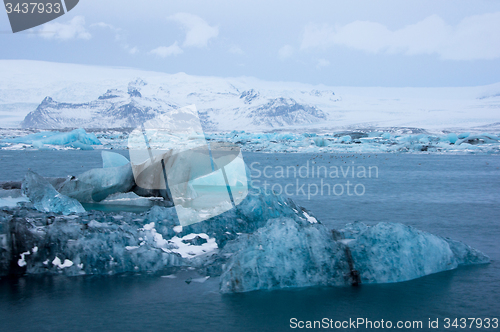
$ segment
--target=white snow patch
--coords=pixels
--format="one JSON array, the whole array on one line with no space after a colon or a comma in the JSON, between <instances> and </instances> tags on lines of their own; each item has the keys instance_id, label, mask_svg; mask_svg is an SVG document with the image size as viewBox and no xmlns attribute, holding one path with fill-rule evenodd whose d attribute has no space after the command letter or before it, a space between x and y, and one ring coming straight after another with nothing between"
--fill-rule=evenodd
<instances>
[{"instance_id":1,"label":"white snow patch","mask_svg":"<svg viewBox=\"0 0 500 332\"><path fill-rule=\"evenodd\" d=\"M193 258L214 251L218 248L215 238L210 238L207 234L203 233L192 233L180 238L176 236L167 241L172 244L174 244L177 248L171 249L172 252L180 254L184 258ZM183 242L185 240L192 240L198 236L208 241L199 246Z\"/></svg>"},{"instance_id":2,"label":"white snow patch","mask_svg":"<svg viewBox=\"0 0 500 332\"><path fill-rule=\"evenodd\" d=\"M163 278L173 279L177 278L177 276L173 274L169 275L160 276Z\"/></svg>"},{"instance_id":3,"label":"white snow patch","mask_svg":"<svg viewBox=\"0 0 500 332\"><path fill-rule=\"evenodd\" d=\"M173 228L174 232L178 233L182 232L183 227L181 226L176 226Z\"/></svg>"},{"instance_id":4,"label":"white snow patch","mask_svg":"<svg viewBox=\"0 0 500 332\"><path fill-rule=\"evenodd\" d=\"M317 219L309 215L304 211L303 212L303 213L306 218L310 223L315 224L313 223L318 223Z\"/></svg>"},{"instance_id":5,"label":"white snow patch","mask_svg":"<svg viewBox=\"0 0 500 332\"><path fill-rule=\"evenodd\" d=\"M20 254L21 258L18 260L18 264L21 268L22 267L26 266L25 256L28 255L30 255L30 251L28 251Z\"/></svg>"},{"instance_id":6,"label":"white snow patch","mask_svg":"<svg viewBox=\"0 0 500 332\"><path fill-rule=\"evenodd\" d=\"M340 239L342 240L338 240L338 242L342 243L346 245L347 245L352 242L356 240L354 239Z\"/></svg>"},{"instance_id":7,"label":"white snow patch","mask_svg":"<svg viewBox=\"0 0 500 332\"><path fill-rule=\"evenodd\" d=\"M125 249L129 251L134 250L139 248L139 246L126 246Z\"/></svg>"},{"instance_id":8,"label":"white snow patch","mask_svg":"<svg viewBox=\"0 0 500 332\"><path fill-rule=\"evenodd\" d=\"M99 228L104 227L103 223L97 221L93 219L94 220L92 220L88 223L88 227Z\"/></svg>"},{"instance_id":9,"label":"white snow patch","mask_svg":"<svg viewBox=\"0 0 500 332\"><path fill-rule=\"evenodd\" d=\"M61 269L66 268L73 266L73 262L67 259L65 259L63 263L62 263L60 259L56 256L54 260L52 262L53 265L56 266Z\"/></svg>"},{"instance_id":10,"label":"white snow patch","mask_svg":"<svg viewBox=\"0 0 500 332\"><path fill-rule=\"evenodd\" d=\"M155 226L155 223L153 222L150 223L143 226L144 231L145 230L148 231L152 230Z\"/></svg>"}]
</instances>

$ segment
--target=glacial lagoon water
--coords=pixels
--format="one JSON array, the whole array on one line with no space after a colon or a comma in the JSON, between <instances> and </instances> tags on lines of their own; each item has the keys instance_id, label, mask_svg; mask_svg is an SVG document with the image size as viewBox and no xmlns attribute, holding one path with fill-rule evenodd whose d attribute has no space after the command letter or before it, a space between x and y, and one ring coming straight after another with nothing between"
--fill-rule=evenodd
<instances>
[{"instance_id":1,"label":"glacial lagoon water","mask_svg":"<svg viewBox=\"0 0 500 332\"><path fill-rule=\"evenodd\" d=\"M416 154L345 155L327 154L271 154L245 153L244 157L251 170L256 185L263 186L265 181L276 191L285 190L292 199L312 212L322 222L333 229L358 220L370 224L384 221L404 223L435 234L463 241L491 256L492 264L464 267L402 283L335 288L312 288L254 292L239 294L219 294L217 278L201 283L184 281L198 276L190 271L171 271L158 275L131 275L67 277L25 277L18 279L0 278L0 331L291 331L290 318L300 321L320 321L324 318L340 321L361 318L373 321L423 321L423 330L427 330L429 320L439 320L439 330L445 330L446 318L500 318L500 157L496 155L438 155ZM0 181L20 180L29 168L42 175L56 177L79 173L102 165L100 151L0 151ZM492 325L489 329L482 327L462 330L495 330ZM177 278L165 278L173 272ZM115 151L127 155L127 151Z\"/></svg>"}]
</instances>

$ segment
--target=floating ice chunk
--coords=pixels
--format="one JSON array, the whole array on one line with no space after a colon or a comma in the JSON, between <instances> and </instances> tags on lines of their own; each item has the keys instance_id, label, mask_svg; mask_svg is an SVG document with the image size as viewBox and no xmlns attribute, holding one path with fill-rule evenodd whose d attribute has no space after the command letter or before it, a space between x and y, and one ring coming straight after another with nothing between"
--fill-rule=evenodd
<instances>
[{"instance_id":1,"label":"floating ice chunk","mask_svg":"<svg viewBox=\"0 0 500 332\"><path fill-rule=\"evenodd\" d=\"M387 132L385 132L380 136L385 139L389 139L391 138L391 134Z\"/></svg>"},{"instance_id":2,"label":"floating ice chunk","mask_svg":"<svg viewBox=\"0 0 500 332\"><path fill-rule=\"evenodd\" d=\"M19 204L17 203L25 202L29 202L28 198L22 195L21 190L17 189L6 190L0 189L0 207L6 207L11 208L15 207Z\"/></svg>"},{"instance_id":3,"label":"floating ice chunk","mask_svg":"<svg viewBox=\"0 0 500 332\"><path fill-rule=\"evenodd\" d=\"M382 223L369 227L360 222L349 224L342 230L330 232L320 223L310 223L301 218L282 218L270 219L267 224L252 234L244 235L226 244L220 255L229 259L222 269L220 288L222 292L242 292L260 289L266 289L320 285L346 285L352 283L384 283L404 281L447 270L453 269L462 264L480 264L489 262L489 258L480 252L460 242L440 237L398 223ZM359 275L360 280L354 277Z\"/></svg>"},{"instance_id":4,"label":"floating ice chunk","mask_svg":"<svg viewBox=\"0 0 500 332\"><path fill-rule=\"evenodd\" d=\"M346 280L345 276L349 271L344 249L331 238L330 232L321 224L317 223L313 224L301 219L295 220L288 218L278 218L269 220L265 227L258 229L255 233L240 237L236 240L228 243L222 253L232 254L227 264L224 265L220 281L220 288L223 293L234 292L243 292L261 289L269 289L326 285L346 285Z\"/></svg>"},{"instance_id":5,"label":"floating ice chunk","mask_svg":"<svg viewBox=\"0 0 500 332\"><path fill-rule=\"evenodd\" d=\"M86 133L84 129L80 128L66 133L61 133L57 131L42 132L12 139L4 139L3 142L32 144L35 148L42 148L44 144L55 145L67 145L75 148L92 149L91 145L101 145L101 143L93 133Z\"/></svg>"},{"instance_id":6,"label":"floating ice chunk","mask_svg":"<svg viewBox=\"0 0 500 332\"><path fill-rule=\"evenodd\" d=\"M406 281L427 275L456 268L459 264L486 263L490 260L483 254L459 242L452 241L452 246L443 238L416 229L412 227L397 223L387 223L383 222L366 229L356 236L355 240L347 244L351 253L355 270L359 271L362 283L386 283Z\"/></svg>"},{"instance_id":7,"label":"floating ice chunk","mask_svg":"<svg viewBox=\"0 0 500 332\"><path fill-rule=\"evenodd\" d=\"M500 139L498 136L491 134L485 133L483 134L473 135L469 135L466 137L462 139L458 139L455 144L458 145L465 143L471 144L476 145L474 144L495 143L499 143Z\"/></svg>"},{"instance_id":8,"label":"floating ice chunk","mask_svg":"<svg viewBox=\"0 0 500 332\"><path fill-rule=\"evenodd\" d=\"M191 279L192 282L199 283L203 283L211 277L209 276L204 276L206 277L195 278Z\"/></svg>"},{"instance_id":9,"label":"floating ice chunk","mask_svg":"<svg viewBox=\"0 0 500 332\"><path fill-rule=\"evenodd\" d=\"M102 204L123 205L132 206L138 206L147 207L153 205L153 198L142 197L138 195L133 192L129 192L125 193L119 193L113 194L109 196L104 200L99 203ZM119 218L121 216L115 216Z\"/></svg>"},{"instance_id":10,"label":"floating ice chunk","mask_svg":"<svg viewBox=\"0 0 500 332\"><path fill-rule=\"evenodd\" d=\"M37 210L45 212L52 212L65 214L76 213L83 213L85 211L81 204L76 200L59 193L54 188L46 179L31 171L28 171L22 183L22 191L29 199Z\"/></svg>"},{"instance_id":11,"label":"floating ice chunk","mask_svg":"<svg viewBox=\"0 0 500 332\"><path fill-rule=\"evenodd\" d=\"M125 165L129 163L129 160L121 154L112 152L104 151L101 152L103 163L103 168L106 168L117 167Z\"/></svg>"},{"instance_id":12,"label":"floating ice chunk","mask_svg":"<svg viewBox=\"0 0 500 332\"><path fill-rule=\"evenodd\" d=\"M173 279L177 278L177 276L173 274L169 275L160 276L163 278Z\"/></svg>"},{"instance_id":13,"label":"floating ice chunk","mask_svg":"<svg viewBox=\"0 0 500 332\"><path fill-rule=\"evenodd\" d=\"M460 138L454 133L449 133L449 134L445 136L440 140L445 141L447 141L453 144L457 143L455 142Z\"/></svg>"},{"instance_id":14,"label":"floating ice chunk","mask_svg":"<svg viewBox=\"0 0 500 332\"><path fill-rule=\"evenodd\" d=\"M462 242L454 240L447 238L443 239L449 244L450 248L454 254L456 258L459 265L485 264L490 262L489 258L481 252L473 248Z\"/></svg>"},{"instance_id":15,"label":"floating ice chunk","mask_svg":"<svg viewBox=\"0 0 500 332\"><path fill-rule=\"evenodd\" d=\"M345 135L339 138L339 142L344 143L348 143L352 142L352 139L350 135Z\"/></svg>"},{"instance_id":16,"label":"floating ice chunk","mask_svg":"<svg viewBox=\"0 0 500 332\"><path fill-rule=\"evenodd\" d=\"M98 202L103 200L110 195L117 193L129 192L135 184L130 164L126 164L126 165L115 167L99 169L92 169L79 175L75 178L69 178L57 187L58 191L70 197L76 198L79 202L90 202L94 201Z\"/></svg>"}]
</instances>

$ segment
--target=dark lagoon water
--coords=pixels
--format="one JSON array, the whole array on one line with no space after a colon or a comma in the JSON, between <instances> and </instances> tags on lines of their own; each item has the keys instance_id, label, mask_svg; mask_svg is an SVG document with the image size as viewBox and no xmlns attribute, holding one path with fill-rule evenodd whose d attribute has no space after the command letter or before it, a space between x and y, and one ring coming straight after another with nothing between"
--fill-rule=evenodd
<instances>
[{"instance_id":1,"label":"dark lagoon water","mask_svg":"<svg viewBox=\"0 0 500 332\"><path fill-rule=\"evenodd\" d=\"M218 279L209 279L204 283L184 283L194 272L180 271L175 279L164 278L160 275L131 275L66 277L24 277L16 280L0 278L0 331L276 331L299 330L290 328L290 319L295 318L299 321L330 320L342 322L359 318L376 322L422 322L423 330L428 330L428 322L438 320L438 330L495 330L493 321L487 329L485 318L500 318L500 155L457 155L393 154L365 155L269 154L247 153L243 156L252 169L253 180L262 186L265 180L275 191L286 190L292 199L309 210L324 224L337 228L354 221L362 221L368 224L384 221L404 223L432 233L463 241L489 255L492 260L491 264L461 268L402 283L335 288L308 288L221 295L218 291ZM94 167L101 167L100 151L0 151L0 181L20 180L28 168L46 176L56 177L79 173ZM483 324L465 328L446 327L445 318L483 318ZM286 166L302 167L302 175L309 169L309 178L295 175L290 167L287 175ZM312 176L313 166L326 166L328 171L325 178L324 168L320 169L321 176ZM363 168L372 170L371 176L361 177ZM335 167L339 169L339 178L334 176ZM330 193L326 193L326 184L330 184ZM381 330L369 329L360 325L360 330ZM285 168L285 173L280 173L280 166ZM347 193L347 180L351 185ZM345 191L340 194L341 185Z\"/></svg>"}]
</instances>

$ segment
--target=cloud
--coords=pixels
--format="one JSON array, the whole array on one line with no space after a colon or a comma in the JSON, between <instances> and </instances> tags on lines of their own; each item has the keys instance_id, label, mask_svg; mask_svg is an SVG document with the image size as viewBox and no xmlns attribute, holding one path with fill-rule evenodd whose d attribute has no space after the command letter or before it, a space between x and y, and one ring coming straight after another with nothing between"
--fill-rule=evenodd
<instances>
[{"instance_id":1,"label":"cloud","mask_svg":"<svg viewBox=\"0 0 500 332\"><path fill-rule=\"evenodd\" d=\"M126 49L127 50L129 54L133 55L138 53L139 51L137 47L131 47L127 46Z\"/></svg>"},{"instance_id":2,"label":"cloud","mask_svg":"<svg viewBox=\"0 0 500 332\"><path fill-rule=\"evenodd\" d=\"M171 45L167 47L163 46L157 48L150 51L149 53L158 56L162 58L169 57L167 56L182 54L183 50L179 47L177 41Z\"/></svg>"},{"instance_id":3,"label":"cloud","mask_svg":"<svg viewBox=\"0 0 500 332\"><path fill-rule=\"evenodd\" d=\"M413 55L424 54L438 54L442 59L461 60L491 59L500 58L500 12L472 16L465 18L455 26L449 25L437 15L430 16L415 24L405 26L401 29L392 31L380 23L365 21L356 21L343 26L338 26L310 24L306 26L302 34L301 49L321 48L325 49L332 46L344 46L374 54L380 53Z\"/></svg>"},{"instance_id":4,"label":"cloud","mask_svg":"<svg viewBox=\"0 0 500 332\"><path fill-rule=\"evenodd\" d=\"M43 25L39 31L40 32L40 36L46 39L54 39L61 40L65 41L75 39L82 39L87 40L92 37L90 33L86 30L85 25L85 18L82 16L76 16L67 23L47 23Z\"/></svg>"},{"instance_id":5,"label":"cloud","mask_svg":"<svg viewBox=\"0 0 500 332\"><path fill-rule=\"evenodd\" d=\"M180 24L186 32L186 36L182 46L185 47L197 47L202 48L207 46L210 39L216 38L219 34L219 30L217 26L211 27L206 21L199 17L195 15L187 13L178 13L167 18Z\"/></svg>"},{"instance_id":6,"label":"cloud","mask_svg":"<svg viewBox=\"0 0 500 332\"><path fill-rule=\"evenodd\" d=\"M244 51L239 47L234 45L230 47L229 50L230 53L238 55L243 55L244 53Z\"/></svg>"},{"instance_id":7,"label":"cloud","mask_svg":"<svg viewBox=\"0 0 500 332\"><path fill-rule=\"evenodd\" d=\"M318 69L329 66L330 64L331 63L327 60L325 59L319 59L317 62L316 68Z\"/></svg>"},{"instance_id":8,"label":"cloud","mask_svg":"<svg viewBox=\"0 0 500 332\"><path fill-rule=\"evenodd\" d=\"M114 31L118 31L122 30L113 26L113 25L102 22L98 22L100 23L95 23L90 25L90 27L108 28L109 29Z\"/></svg>"},{"instance_id":9,"label":"cloud","mask_svg":"<svg viewBox=\"0 0 500 332\"><path fill-rule=\"evenodd\" d=\"M294 51L293 47L289 45L285 45L279 49L278 53L278 57L282 60L291 57Z\"/></svg>"},{"instance_id":10,"label":"cloud","mask_svg":"<svg viewBox=\"0 0 500 332\"><path fill-rule=\"evenodd\" d=\"M95 23L90 25L90 28L95 28L108 29L111 31L115 33L115 41L120 44L123 49L127 52L132 55L139 53L139 49L137 47L133 47L128 44L126 35L122 29L109 24L102 22L98 22L100 23Z\"/></svg>"}]
</instances>

